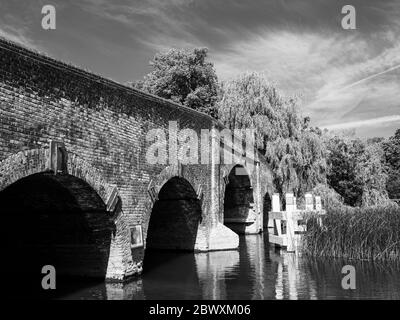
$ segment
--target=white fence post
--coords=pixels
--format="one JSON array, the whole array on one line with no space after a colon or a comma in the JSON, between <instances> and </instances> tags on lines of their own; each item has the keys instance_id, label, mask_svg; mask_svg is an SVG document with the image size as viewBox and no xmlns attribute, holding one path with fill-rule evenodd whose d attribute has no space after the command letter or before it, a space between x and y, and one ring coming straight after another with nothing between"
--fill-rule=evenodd
<instances>
[{"instance_id":1,"label":"white fence post","mask_svg":"<svg viewBox=\"0 0 400 320\"><path fill-rule=\"evenodd\" d=\"M314 196L310 193L306 193L308 194L305 194L305 208L307 211L311 211L314 210L313 197Z\"/></svg>"},{"instance_id":2,"label":"white fence post","mask_svg":"<svg viewBox=\"0 0 400 320\"><path fill-rule=\"evenodd\" d=\"M279 195L274 193L272 200L272 217L274 228L274 233L269 236L270 243L276 244L282 247L286 247L286 252L296 252L299 248L301 241L302 234L306 229L306 225L304 219L306 219L304 213L307 211L314 211L313 195L310 193L306 194L306 210L297 210L296 205L296 199L292 193L288 193L285 195L286 199L286 211L280 211ZM322 225L322 216L326 213L322 208L321 199L318 195L315 199L315 208L320 210L315 211L319 224ZM282 235L282 221L286 221L286 233ZM299 224L301 220L301 224Z\"/></svg>"},{"instance_id":3,"label":"white fence post","mask_svg":"<svg viewBox=\"0 0 400 320\"><path fill-rule=\"evenodd\" d=\"M315 210L322 210L321 197L319 196L315 196Z\"/></svg>"},{"instance_id":4,"label":"white fence post","mask_svg":"<svg viewBox=\"0 0 400 320\"><path fill-rule=\"evenodd\" d=\"M292 193L286 193L286 211L289 212L293 211L294 207L294 197Z\"/></svg>"},{"instance_id":5,"label":"white fence post","mask_svg":"<svg viewBox=\"0 0 400 320\"><path fill-rule=\"evenodd\" d=\"M295 199L293 194L291 193L286 193L286 226L287 248L287 252L294 252L295 250L295 236L294 231L295 231L294 227L295 227L293 219L293 217L295 209Z\"/></svg>"},{"instance_id":6,"label":"white fence post","mask_svg":"<svg viewBox=\"0 0 400 320\"><path fill-rule=\"evenodd\" d=\"M321 211L322 209L321 197L319 196L315 196L315 208L317 211ZM322 225L322 218L320 214L318 212L318 222L321 227Z\"/></svg>"},{"instance_id":7,"label":"white fence post","mask_svg":"<svg viewBox=\"0 0 400 320\"><path fill-rule=\"evenodd\" d=\"M281 211L280 206L280 202L279 195L278 193L274 193L272 196L272 211L275 212L279 212Z\"/></svg>"}]
</instances>

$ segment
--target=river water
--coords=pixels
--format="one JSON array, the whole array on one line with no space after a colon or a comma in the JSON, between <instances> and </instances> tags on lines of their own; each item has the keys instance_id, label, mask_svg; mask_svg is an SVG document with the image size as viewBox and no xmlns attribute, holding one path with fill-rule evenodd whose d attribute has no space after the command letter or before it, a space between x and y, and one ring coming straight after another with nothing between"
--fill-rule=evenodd
<instances>
[{"instance_id":1,"label":"river water","mask_svg":"<svg viewBox=\"0 0 400 320\"><path fill-rule=\"evenodd\" d=\"M146 256L145 263L146 272L139 278L126 284L114 284L94 283L81 285L78 289L72 282L65 288L65 293L58 291L60 299L125 299L129 300L140 299L400 299L400 271L399 266L361 261L353 262L330 259L312 259L279 250L268 244L263 235L249 235L240 237L240 247L238 251L224 251L204 253L188 253L154 252ZM346 263L354 266L356 270L356 290L344 290L341 286L342 277L341 270Z\"/></svg>"}]
</instances>

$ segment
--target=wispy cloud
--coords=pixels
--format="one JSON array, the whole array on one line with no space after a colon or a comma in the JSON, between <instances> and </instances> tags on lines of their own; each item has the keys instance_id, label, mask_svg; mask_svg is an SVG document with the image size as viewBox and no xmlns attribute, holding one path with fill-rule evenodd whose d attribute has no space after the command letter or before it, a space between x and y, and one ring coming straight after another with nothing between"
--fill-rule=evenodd
<instances>
[{"instance_id":1,"label":"wispy cloud","mask_svg":"<svg viewBox=\"0 0 400 320\"><path fill-rule=\"evenodd\" d=\"M354 89L357 85L365 83L369 80L393 71L399 68L400 62L400 36L393 43L393 44L376 53L376 50L365 43L360 43L361 40L353 39L351 49L355 53L352 53L352 60L343 50L332 48L331 54L336 55L341 55L345 58L340 63L327 65L324 74L325 80L322 87L317 91L315 102L321 102L329 99L348 89ZM318 108L317 104L309 106Z\"/></svg>"},{"instance_id":2,"label":"wispy cloud","mask_svg":"<svg viewBox=\"0 0 400 320\"><path fill-rule=\"evenodd\" d=\"M140 43L144 46L153 51L165 50L171 47L186 47L199 45L200 41L192 40L195 38L190 31L190 25L196 22L193 20L179 19L179 12L183 12L194 1L190 0L179 0L165 1L161 0L129 1L122 1L117 5L104 0L84 0L80 7L84 10L101 18L123 25L127 30L131 30L130 38ZM203 19L196 19L198 24Z\"/></svg>"},{"instance_id":3,"label":"wispy cloud","mask_svg":"<svg viewBox=\"0 0 400 320\"><path fill-rule=\"evenodd\" d=\"M333 124L326 126L322 127L331 130L338 130L349 129L353 128L364 127L379 126L386 123L392 123L394 122L399 124L400 126L400 115L391 115L393 116L388 116L358 121L349 122Z\"/></svg>"},{"instance_id":4,"label":"wispy cloud","mask_svg":"<svg viewBox=\"0 0 400 320\"><path fill-rule=\"evenodd\" d=\"M362 83L375 78L379 76L383 75L389 72L396 70L400 68L400 64L396 65L395 66L380 72L373 74L355 82L340 89L338 91L346 90L351 88Z\"/></svg>"},{"instance_id":5,"label":"wispy cloud","mask_svg":"<svg viewBox=\"0 0 400 320\"><path fill-rule=\"evenodd\" d=\"M13 26L9 25L0 25L0 36L27 47L40 51L40 46L29 36L28 31L26 28L17 28Z\"/></svg>"},{"instance_id":6,"label":"wispy cloud","mask_svg":"<svg viewBox=\"0 0 400 320\"><path fill-rule=\"evenodd\" d=\"M304 97L303 113L311 115L314 125L325 126L336 122L351 121L355 118L362 120L375 115L385 116L395 113L400 113L400 47L395 40L381 51L377 51L370 47L369 42L353 35L343 36L313 32L285 31L271 32L264 30L261 34L233 44L226 52L221 52L215 56L217 72L224 78L229 78L237 73L249 70L261 71L277 82L287 93L300 92Z\"/></svg>"}]
</instances>

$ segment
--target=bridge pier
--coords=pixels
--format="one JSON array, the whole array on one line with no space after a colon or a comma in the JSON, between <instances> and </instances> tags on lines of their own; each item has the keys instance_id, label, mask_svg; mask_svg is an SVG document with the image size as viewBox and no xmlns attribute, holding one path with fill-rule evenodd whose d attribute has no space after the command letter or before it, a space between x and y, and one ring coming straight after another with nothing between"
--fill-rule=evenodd
<instances>
[{"instance_id":1,"label":"bridge pier","mask_svg":"<svg viewBox=\"0 0 400 320\"><path fill-rule=\"evenodd\" d=\"M215 224L210 227L199 227L198 235L197 236L194 251L200 252L222 250L234 250L238 248L239 244L239 238L237 234L227 227L220 223Z\"/></svg>"}]
</instances>

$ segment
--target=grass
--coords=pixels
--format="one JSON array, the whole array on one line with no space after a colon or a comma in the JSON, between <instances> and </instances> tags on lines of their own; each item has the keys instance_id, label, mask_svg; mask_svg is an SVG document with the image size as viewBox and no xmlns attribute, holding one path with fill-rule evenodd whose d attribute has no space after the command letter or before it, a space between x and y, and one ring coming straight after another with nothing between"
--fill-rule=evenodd
<instances>
[{"instance_id":1,"label":"grass","mask_svg":"<svg viewBox=\"0 0 400 320\"><path fill-rule=\"evenodd\" d=\"M327 213L323 220L322 226L319 225L313 215L308 217L307 230L303 238L302 248L304 253L314 256L331 257L338 257L348 259L393 261L400 262L400 206L394 205L377 206L362 208L341 207L328 209Z\"/></svg>"}]
</instances>

